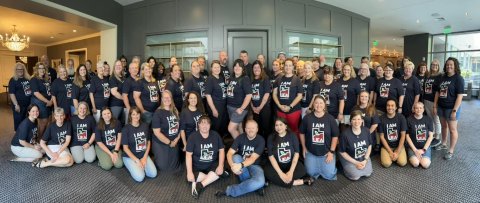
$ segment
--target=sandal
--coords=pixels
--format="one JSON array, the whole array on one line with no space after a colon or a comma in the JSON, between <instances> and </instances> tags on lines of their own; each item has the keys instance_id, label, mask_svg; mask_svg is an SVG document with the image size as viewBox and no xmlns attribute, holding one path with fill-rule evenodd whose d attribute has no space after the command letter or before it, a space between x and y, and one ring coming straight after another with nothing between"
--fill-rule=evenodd
<instances>
[{"instance_id":1,"label":"sandal","mask_svg":"<svg viewBox=\"0 0 480 203\"><path fill-rule=\"evenodd\" d=\"M304 185L306 185L311 186L314 182L314 181L313 177L307 177L302 181L304 181Z\"/></svg>"},{"instance_id":2,"label":"sandal","mask_svg":"<svg viewBox=\"0 0 480 203\"><path fill-rule=\"evenodd\" d=\"M449 152L447 152L444 157L445 160L451 160L453 156L453 153Z\"/></svg>"},{"instance_id":3,"label":"sandal","mask_svg":"<svg viewBox=\"0 0 480 203\"><path fill-rule=\"evenodd\" d=\"M38 159L40 160L36 160L32 162L32 167L35 167L40 168L41 166L42 161L43 163L43 159Z\"/></svg>"}]
</instances>

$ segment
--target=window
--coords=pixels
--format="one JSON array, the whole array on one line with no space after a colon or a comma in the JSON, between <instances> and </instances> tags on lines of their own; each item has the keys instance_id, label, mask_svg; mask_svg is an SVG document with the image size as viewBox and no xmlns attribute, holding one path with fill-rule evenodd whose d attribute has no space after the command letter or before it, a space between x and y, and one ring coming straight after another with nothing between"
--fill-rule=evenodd
<instances>
[{"instance_id":1,"label":"window","mask_svg":"<svg viewBox=\"0 0 480 203\"><path fill-rule=\"evenodd\" d=\"M309 34L294 32L287 32L287 39L286 43L288 47L287 57L299 56L299 60L310 60L321 55L325 56L327 64L333 64L334 60L341 55L341 45L339 45L339 37Z\"/></svg>"}]
</instances>

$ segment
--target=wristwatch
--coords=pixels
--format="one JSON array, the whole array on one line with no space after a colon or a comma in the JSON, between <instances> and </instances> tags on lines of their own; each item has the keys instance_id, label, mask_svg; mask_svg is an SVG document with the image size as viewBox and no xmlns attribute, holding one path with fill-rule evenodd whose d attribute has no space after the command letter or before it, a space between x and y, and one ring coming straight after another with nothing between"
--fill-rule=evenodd
<instances>
[{"instance_id":1,"label":"wristwatch","mask_svg":"<svg viewBox=\"0 0 480 203\"><path fill-rule=\"evenodd\" d=\"M452 112L457 112L457 110L453 109Z\"/></svg>"},{"instance_id":2,"label":"wristwatch","mask_svg":"<svg viewBox=\"0 0 480 203\"><path fill-rule=\"evenodd\" d=\"M329 150L330 153L334 154L336 152L333 150Z\"/></svg>"},{"instance_id":3,"label":"wristwatch","mask_svg":"<svg viewBox=\"0 0 480 203\"><path fill-rule=\"evenodd\" d=\"M244 164L245 163L241 162L241 168L244 168Z\"/></svg>"},{"instance_id":4,"label":"wristwatch","mask_svg":"<svg viewBox=\"0 0 480 203\"><path fill-rule=\"evenodd\" d=\"M119 153L119 150L113 150L113 152L118 153Z\"/></svg>"}]
</instances>

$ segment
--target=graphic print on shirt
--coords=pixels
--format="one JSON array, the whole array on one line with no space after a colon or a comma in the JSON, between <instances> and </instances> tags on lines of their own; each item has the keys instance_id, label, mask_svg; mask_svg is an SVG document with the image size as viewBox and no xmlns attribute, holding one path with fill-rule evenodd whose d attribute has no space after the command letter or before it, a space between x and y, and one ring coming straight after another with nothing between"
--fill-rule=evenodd
<instances>
[{"instance_id":1,"label":"graphic print on shirt","mask_svg":"<svg viewBox=\"0 0 480 203\"><path fill-rule=\"evenodd\" d=\"M448 94L448 85L450 85L451 81L444 81L440 86L440 90L439 94L440 98L447 98Z\"/></svg>"},{"instance_id":2,"label":"graphic print on shirt","mask_svg":"<svg viewBox=\"0 0 480 203\"><path fill-rule=\"evenodd\" d=\"M361 91L366 91L366 84L368 83L364 82L360 82L360 87Z\"/></svg>"},{"instance_id":3,"label":"graphic print on shirt","mask_svg":"<svg viewBox=\"0 0 480 203\"><path fill-rule=\"evenodd\" d=\"M198 131L198 122L200 118L202 115L198 115L193 117L195 124L196 128L195 126L195 131Z\"/></svg>"},{"instance_id":4,"label":"graphic print on shirt","mask_svg":"<svg viewBox=\"0 0 480 203\"><path fill-rule=\"evenodd\" d=\"M348 84L342 84L342 88L344 97L344 100L347 100L347 92Z\"/></svg>"},{"instance_id":5,"label":"graphic print on shirt","mask_svg":"<svg viewBox=\"0 0 480 203\"><path fill-rule=\"evenodd\" d=\"M201 153L200 160L198 161L205 162L209 162L213 161L213 150L210 149L213 148L212 142L208 144L202 144L200 145L201 149Z\"/></svg>"},{"instance_id":6,"label":"graphic print on shirt","mask_svg":"<svg viewBox=\"0 0 480 203\"><path fill-rule=\"evenodd\" d=\"M109 98L110 96L110 91L109 84L107 83L102 83L103 91L104 98Z\"/></svg>"},{"instance_id":7,"label":"graphic print on shirt","mask_svg":"<svg viewBox=\"0 0 480 203\"><path fill-rule=\"evenodd\" d=\"M425 94L432 94L433 90L433 85L434 79L427 79L425 83Z\"/></svg>"},{"instance_id":8,"label":"graphic print on shirt","mask_svg":"<svg viewBox=\"0 0 480 203\"><path fill-rule=\"evenodd\" d=\"M25 81L21 82L21 83L23 87L23 89L25 96L30 96L32 92L31 91L30 85L29 81Z\"/></svg>"},{"instance_id":9,"label":"graphic print on shirt","mask_svg":"<svg viewBox=\"0 0 480 203\"><path fill-rule=\"evenodd\" d=\"M220 82L222 83L219 83L220 88L221 86L222 92L222 97L224 100L227 96L227 92L226 83L224 82Z\"/></svg>"},{"instance_id":10,"label":"graphic print on shirt","mask_svg":"<svg viewBox=\"0 0 480 203\"><path fill-rule=\"evenodd\" d=\"M279 87L279 95L281 99L289 99L291 82L281 82L280 86Z\"/></svg>"},{"instance_id":11,"label":"graphic print on shirt","mask_svg":"<svg viewBox=\"0 0 480 203\"><path fill-rule=\"evenodd\" d=\"M408 85L408 82L404 82L406 83L402 83L403 89L404 94L406 94L406 89Z\"/></svg>"},{"instance_id":12,"label":"graphic print on shirt","mask_svg":"<svg viewBox=\"0 0 480 203\"><path fill-rule=\"evenodd\" d=\"M72 84L65 84L67 98L72 98Z\"/></svg>"},{"instance_id":13,"label":"graphic print on shirt","mask_svg":"<svg viewBox=\"0 0 480 203\"><path fill-rule=\"evenodd\" d=\"M222 70L225 80L226 83L229 83L230 79L229 81L230 77L230 75L228 71L229 70L224 70L223 72Z\"/></svg>"},{"instance_id":14,"label":"graphic print on shirt","mask_svg":"<svg viewBox=\"0 0 480 203\"><path fill-rule=\"evenodd\" d=\"M319 95L323 97L324 97L325 101L326 101L326 105L328 106L330 105L329 96L330 89L323 89L323 87L320 91L320 94Z\"/></svg>"},{"instance_id":15,"label":"graphic print on shirt","mask_svg":"<svg viewBox=\"0 0 480 203\"><path fill-rule=\"evenodd\" d=\"M135 150L138 152L145 151L147 146L147 142L145 133L143 132L137 132L139 133L134 133L135 145Z\"/></svg>"},{"instance_id":16,"label":"graphic print on shirt","mask_svg":"<svg viewBox=\"0 0 480 203\"><path fill-rule=\"evenodd\" d=\"M203 81L199 82L197 82L197 83L200 88L200 96L203 98L205 98L205 92L204 94L205 90L205 82Z\"/></svg>"},{"instance_id":17,"label":"graphic print on shirt","mask_svg":"<svg viewBox=\"0 0 480 203\"><path fill-rule=\"evenodd\" d=\"M365 156L368 149L367 145L365 140L364 140L354 143L355 151L355 159L357 159Z\"/></svg>"},{"instance_id":18,"label":"graphic print on shirt","mask_svg":"<svg viewBox=\"0 0 480 203\"><path fill-rule=\"evenodd\" d=\"M387 124L387 139L390 141L397 141L398 139L398 135L397 128L396 124Z\"/></svg>"},{"instance_id":19,"label":"graphic print on shirt","mask_svg":"<svg viewBox=\"0 0 480 203\"><path fill-rule=\"evenodd\" d=\"M147 85L147 87L149 91L150 97L150 101L153 102L158 102L159 100L159 96L157 88L155 85Z\"/></svg>"},{"instance_id":20,"label":"graphic print on shirt","mask_svg":"<svg viewBox=\"0 0 480 203\"><path fill-rule=\"evenodd\" d=\"M312 126L312 143L316 145L324 145L325 142L324 137L324 124L322 123L313 123Z\"/></svg>"},{"instance_id":21,"label":"graphic print on shirt","mask_svg":"<svg viewBox=\"0 0 480 203\"><path fill-rule=\"evenodd\" d=\"M243 147L243 151L242 156L244 161L245 160L249 158L250 158L254 151L254 147L245 145Z\"/></svg>"},{"instance_id":22,"label":"graphic print on shirt","mask_svg":"<svg viewBox=\"0 0 480 203\"><path fill-rule=\"evenodd\" d=\"M163 80L159 80L158 83L160 90L160 91L162 94L165 89L167 82L164 78Z\"/></svg>"},{"instance_id":23,"label":"graphic print on shirt","mask_svg":"<svg viewBox=\"0 0 480 203\"><path fill-rule=\"evenodd\" d=\"M173 136L177 134L179 129L179 124L178 120L176 116L168 116L167 118L169 129L169 133L168 131L169 136Z\"/></svg>"},{"instance_id":24,"label":"graphic print on shirt","mask_svg":"<svg viewBox=\"0 0 480 203\"><path fill-rule=\"evenodd\" d=\"M290 162L292 157L291 150L285 147L289 147L290 145L290 143L288 142L283 142L277 145L278 149L278 156L279 162L284 163L288 163Z\"/></svg>"},{"instance_id":25,"label":"graphic print on shirt","mask_svg":"<svg viewBox=\"0 0 480 203\"><path fill-rule=\"evenodd\" d=\"M87 124L77 124L77 137L78 141L87 141Z\"/></svg>"},{"instance_id":26,"label":"graphic print on shirt","mask_svg":"<svg viewBox=\"0 0 480 203\"><path fill-rule=\"evenodd\" d=\"M231 81L227 88L227 95L228 97L233 98L234 96L234 90L235 86L237 83L237 81Z\"/></svg>"},{"instance_id":27,"label":"graphic print on shirt","mask_svg":"<svg viewBox=\"0 0 480 203\"><path fill-rule=\"evenodd\" d=\"M309 84L303 84L302 88L303 86L303 94L302 101L305 102L306 102L307 93L308 85Z\"/></svg>"},{"instance_id":28,"label":"graphic print on shirt","mask_svg":"<svg viewBox=\"0 0 480 203\"><path fill-rule=\"evenodd\" d=\"M415 125L416 133L416 140L422 142L426 141L427 137L426 129L425 124L421 124L419 125Z\"/></svg>"},{"instance_id":29,"label":"graphic print on shirt","mask_svg":"<svg viewBox=\"0 0 480 203\"><path fill-rule=\"evenodd\" d=\"M260 100L259 87L260 84L252 84L252 100L256 101Z\"/></svg>"},{"instance_id":30,"label":"graphic print on shirt","mask_svg":"<svg viewBox=\"0 0 480 203\"><path fill-rule=\"evenodd\" d=\"M29 142L31 144L37 144L37 140L36 142L38 135L38 131L37 127L35 127L31 130L32 132L32 137Z\"/></svg>"},{"instance_id":31,"label":"graphic print on shirt","mask_svg":"<svg viewBox=\"0 0 480 203\"><path fill-rule=\"evenodd\" d=\"M66 136L67 132L66 130L62 131L57 133L58 141L59 144L62 145L64 144L66 140Z\"/></svg>"},{"instance_id":32,"label":"graphic print on shirt","mask_svg":"<svg viewBox=\"0 0 480 203\"><path fill-rule=\"evenodd\" d=\"M91 84L89 83L87 84L85 84L86 89L89 90L91 86Z\"/></svg>"},{"instance_id":33,"label":"graphic print on shirt","mask_svg":"<svg viewBox=\"0 0 480 203\"><path fill-rule=\"evenodd\" d=\"M109 129L111 130L106 130L105 133L105 144L108 146L115 146L116 142L115 129Z\"/></svg>"},{"instance_id":34,"label":"graphic print on shirt","mask_svg":"<svg viewBox=\"0 0 480 203\"><path fill-rule=\"evenodd\" d=\"M44 82L44 87L45 85L47 95L50 96L51 96L51 87L49 82Z\"/></svg>"},{"instance_id":35,"label":"graphic print on shirt","mask_svg":"<svg viewBox=\"0 0 480 203\"><path fill-rule=\"evenodd\" d=\"M382 83L380 87L380 97L384 98L388 98L389 94L389 90L390 84L386 83Z\"/></svg>"}]
</instances>

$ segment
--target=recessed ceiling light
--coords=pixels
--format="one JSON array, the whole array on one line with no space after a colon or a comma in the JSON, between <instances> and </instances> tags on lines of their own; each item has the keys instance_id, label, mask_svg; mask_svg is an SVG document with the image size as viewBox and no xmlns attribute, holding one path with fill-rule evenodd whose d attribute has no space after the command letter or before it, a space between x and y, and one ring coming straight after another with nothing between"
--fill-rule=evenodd
<instances>
[{"instance_id":1,"label":"recessed ceiling light","mask_svg":"<svg viewBox=\"0 0 480 203\"><path fill-rule=\"evenodd\" d=\"M396 39L397 38L393 38L394 42Z\"/></svg>"},{"instance_id":2,"label":"recessed ceiling light","mask_svg":"<svg viewBox=\"0 0 480 203\"><path fill-rule=\"evenodd\" d=\"M416 23L420 23L420 20L418 19L417 18Z\"/></svg>"},{"instance_id":3,"label":"recessed ceiling light","mask_svg":"<svg viewBox=\"0 0 480 203\"><path fill-rule=\"evenodd\" d=\"M55 38L53 37L55 36L50 36L51 39Z\"/></svg>"},{"instance_id":4,"label":"recessed ceiling light","mask_svg":"<svg viewBox=\"0 0 480 203\"><path fill-rule=\"evenodd\" d=\"M78 31L74 29L75 30L71 30L75 33Z\"/></svg>"},{"instance_id":5,"label":"recessed ceiling light","mask_svg":"<svg viewBox=\"0 0 480 203\"><path fill-rule=\"evenodd\" d=\"M465 12L465 16L468 16L468 12Z\"/></svg>"}]
</instances>

